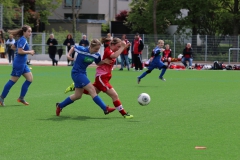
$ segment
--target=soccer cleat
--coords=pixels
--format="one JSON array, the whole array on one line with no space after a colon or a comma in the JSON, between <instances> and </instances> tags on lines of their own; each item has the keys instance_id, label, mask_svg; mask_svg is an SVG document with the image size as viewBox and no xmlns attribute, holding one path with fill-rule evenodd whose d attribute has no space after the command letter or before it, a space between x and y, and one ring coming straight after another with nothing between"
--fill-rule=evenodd
<instances>
[{"instance_id":1,"label":"soccer cleat","mask_svg":"<svg viewBox=\"0 0 240 160\"><path fill-rule=\"evenodd\" d=\"M4 101L4 100L0 95L0 104L1 106L5 106Z\"/></svg>"},{"instance_id":2,"label":"soccer cleat","mask_svg":"<svg viewBox=\"0 0 240 160\"><path fill-rule=\"evenodd\" d=\"M29 105L29 103L24 100L25 99L19 98L18 97L17 102L21 103L25 105Z\"/></svg>"},{"instance_id":3,"label":"soccer cleat","mask_svg":"<svg viewBox=\"0 0 240 160\"><path fill-rule=\"evenodd\" d=\"M112 108L107 106L105 111L104 112L105 116L106 115L116 110L114 109L116 108Z\"/></svg>"},{"instance_id":4,"label":"soccer cleat","mask_svg":"<svg viewBox=\"0 0 240 160\"><path fill-rule=\"evenodd\" d=\"M140 80L141 80L138 76L137 78L137 83L140 84Z\"/></svg>"},{"instance_id":5,"label":"soccer cleat","mask_svg":"<svg viewBox=\"0 0 240 160\"><path fill-rule=\"evenodd\" d=\"M67 87L64 93L66 94L67 93L71 91L74 91L75 90L74 83L73 83L68 87Z\"/></svg>"},{"instance_id":6,"label":"soccer cleat","mask_svg":"<svg viewBox=\"0 0 240 160\"><path fill-rule=\"evenodd\" d=\"M166 81L166 79L162 77L159 77L160 80L165 81Z\"/></svg>"},{"instance_id":7,"label":"soccer cleat","mask_svg":"<svg viewBox=\"0 0 240 160\"><path fill-rule=\"evenodd\" d=\"M123 114L124 118L129 119L133 118L133 115L128 114L127 112L124 116Z\"/></svg>"},{"instance_id":8,"label":"soccer cleat","mask_svg":"<svg viewBox=\"0 0 240 160\"><path fill-rule=\"evenodd\" d=\"M59 116L61 111L62 111L62 108L59 107L59 103L56 103L56 116Z\"/></svg>"}]
</instances>

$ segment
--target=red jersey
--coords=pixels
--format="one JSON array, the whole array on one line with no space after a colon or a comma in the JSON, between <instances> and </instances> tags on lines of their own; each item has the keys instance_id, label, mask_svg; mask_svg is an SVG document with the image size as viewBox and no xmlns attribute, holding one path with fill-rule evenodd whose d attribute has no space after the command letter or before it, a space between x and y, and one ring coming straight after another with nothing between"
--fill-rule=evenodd
<instances>
[{"instance_id":1,"label":"red jersey","mask_svg":"<svg viewBox=\"0 0 240 160\"><path fill-rule=\"evenodd\" d=\"M134 39L133 44L134 42L133 47L133 53L136 54L141 54L141 50L139 53L138 47L139 49L140 41L142 39L138 38L140 39Z\"/></svg>"},{"instance_id":2,"label":"red jersey","mask_svg":"<svg viewBox=\"0 0 240 160\"><path fill-rule=\"evenodd\" d=\"M166 58L171 57L171 49L165 49L163 53L163 57Z\"/></svg>"},{"instance_id":3,"label":"red jersey","mask_svg":"<svg viewBox=\"0 0 240 160\"><path fill-rule=\"evenodd\" d=\"M109 46L105 48L103 58L102 58L103 60L107 58L113 61L112 62L109 66L109 64L103 64L97 67L96 71L96 75L95 75L96 77L102 75L108 74L111 75L112 69L116 61L116 58L111 58L110 56L114 53L110 48Z\"/></svg>"},{"instance_id":4,"label":"red jersey","mask_svg":"<svg viewBox=\"0 0 240 160\"><path fill-rule=\"evenodd\" d=\"M123 50L122 54L127 55L128 55L129 48L127 48ZM126 39L124 40L126 44L131 43Z\"/></svg>"}]
</instances>

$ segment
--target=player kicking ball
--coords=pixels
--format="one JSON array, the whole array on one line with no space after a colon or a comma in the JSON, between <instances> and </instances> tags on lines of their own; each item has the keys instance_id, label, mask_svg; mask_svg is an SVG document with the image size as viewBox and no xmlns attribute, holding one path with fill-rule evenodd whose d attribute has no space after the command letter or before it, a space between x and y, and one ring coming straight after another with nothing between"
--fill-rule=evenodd
<instances>
[{"instance_id":1,"label":"player kicking ball","mask_svg":"<svg viewBox=\"0 0 240 160\"><path fill-rule=\"evenodd\" d=\"M158 68L160 70L162 70L160 75L159 78L160 80L165 81L167 80L165 79L164 79L163 75L164 75L168 66L164 64L161 60L161 56L163 51L164 51L163 47L164 45L164 41L162 40L158 40L158 44L153 51L154 52L154 56L150 62L148 69L148 70L138 77L137 78L138 85L140 83L141 79L145 77L147 74L151 73L153 69Z\"/></svg>"}]
</instances>

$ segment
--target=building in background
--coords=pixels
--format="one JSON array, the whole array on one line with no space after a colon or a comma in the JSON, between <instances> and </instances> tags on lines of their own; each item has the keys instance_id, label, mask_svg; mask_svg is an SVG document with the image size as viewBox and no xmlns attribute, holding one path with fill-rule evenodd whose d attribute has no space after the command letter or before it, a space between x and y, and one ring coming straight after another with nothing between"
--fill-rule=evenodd
<instances>
[{"instance_id":1,"label":"building in background","mask_svg":"<svg viewBox=\"0 0 240 160\"><path fill-rule=\"evenodd\" d=\"M75 13L79 10L79 15L76 24L77 31L81 31L80 32L85 34L89 37L95 38L99 38L101 35L101 27L102 23L106 23L110 24L110 20L111 21L115 20L115 16L123 10L131 11L130 10L129 4L133 1L131 0L76 0ZM63 0L63 1L62 5L53 12L52 16L48 17L50 25L46 26L46 30L51 31L53 27L56 31L60 27L66 30L72 31L72 14L72 0Z\"/></svg>"}]
</instances>

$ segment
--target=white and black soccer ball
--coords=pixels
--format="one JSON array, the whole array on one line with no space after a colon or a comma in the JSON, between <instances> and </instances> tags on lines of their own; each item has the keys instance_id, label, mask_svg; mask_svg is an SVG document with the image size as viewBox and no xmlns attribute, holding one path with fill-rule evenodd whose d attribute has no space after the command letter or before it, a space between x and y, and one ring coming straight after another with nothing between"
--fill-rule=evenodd
<instances>
[{"instance_id":1,"label":"white and black soccer ball","mask_svg":"<svg viewBox=\"0 0 240 160\"><path fill-rule=\"evenodd\" d=\"M146 93L142 93L138 96L138 100L137 98L139 104L143 106L148 105L149 104L151 99L150 100L150 96Z\"/></svg>"}]
</instances>

